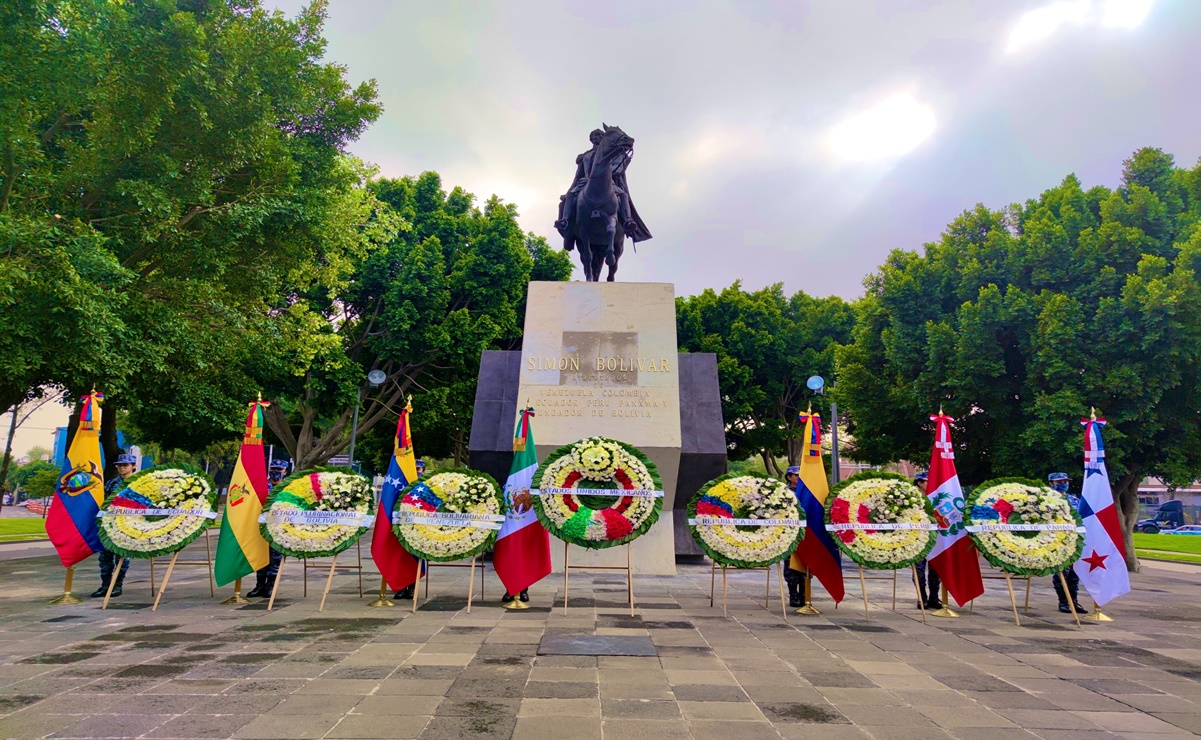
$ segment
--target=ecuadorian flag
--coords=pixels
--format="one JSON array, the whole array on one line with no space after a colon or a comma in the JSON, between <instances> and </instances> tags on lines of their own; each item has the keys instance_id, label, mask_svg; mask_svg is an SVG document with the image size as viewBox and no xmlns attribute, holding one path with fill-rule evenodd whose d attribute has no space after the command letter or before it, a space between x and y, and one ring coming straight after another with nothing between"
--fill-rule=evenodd
<instances>
[{"instance_id":1,"label":"ecuadorian flag","mask_svg":"<svg viewBox=\"0 0 1201 740\"><path fill-rule=\"evenodd\" d=\"M103 394L94 390L80 399L82 403L79 426L69 446L64 464L46 520L46 531L64 566L69 567L104 549L98 535L97 516L104 499L103 457L99 440Z\"/></svg>"},{"instance_id":2,"label":"ecuadorian flag","mask_svg":"<svg viewBox=\"0 0 1201 740\"><path fill-rule=\"evenodd\" d=\"M251 403L240 453L230 482L214 564L214 574L217 585L222 586L253 573L269 564L269 546L261 534L258 520L268 495L268 485L263 447L264 410L269 404L261 400Z\"/></svg>"},{"instance_id":3,"label":"ecuadorian flag","mask_svg":"<svg viewBox=\"0 0 1201 740\"><path fill-rule=\"evenodd\" d=\"M825 527L825 503L829 493L829 489L821 456L820 416L810 411L799 415L804 427L799 480L796 492L807 522L805 534L791 559L790 567L796 570L806 570L819 581L837 603L844 598L844 587L839 550Z\"/></svg>"}]
</instances>

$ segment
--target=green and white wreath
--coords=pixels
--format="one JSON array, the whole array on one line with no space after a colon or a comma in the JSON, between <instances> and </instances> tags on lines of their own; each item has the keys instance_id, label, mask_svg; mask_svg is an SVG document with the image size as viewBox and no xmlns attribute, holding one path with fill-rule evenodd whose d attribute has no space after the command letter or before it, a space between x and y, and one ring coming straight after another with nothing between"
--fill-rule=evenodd
<instances>
[{"instance_id":1,"label":"green and white wreath","mask_svg":"<svg viewBox=\"0 0 1201 740\"><path fill-rule=\"evenodd\" d=\"M908 478L897 474L881 472L864 472L851 477L839 484L831 491L826 503L825 525L838 547L860 566L878 570L895 570L908 567L924 559L936 544L937 526L931 502Z\"/></svg>"},{"instance_id":2,"label":"green and white wreath","mask_svg":"<svg viewBox=\"0 0 1201 740\"><path fill-rule=\"evenodd\" d=\"M436 471L411 484L400 492L393 516L393 528L398 539L407 551L419 558L436 562L447 562L471 557L484 551L492 545L504 521L505 504L502 492L494 479L485 473L468 469L446 469Z\"/></svg>"},{"instance_id":3,"label":"green and white wreath","mask_svg":"<svg viewBox=\"0 0 1201 740\"><path fill-rule=\"evenodd\" d=\"M658 519L662 506L662 483L655 465L638 449L623 442L603 437L589 437L559 448L546 458L535 473L533 485L538 494L534 498L534 508L539 519L551 534L569 543L592 549L608 548L630 542L645 533Z\"/></svg>"},{"instance_id":4,"label":"green and white wreath","mask_svg":"<svg viewBox=\"0 0 1201 740\"><path fill-rule=\"evenodd\" d=\"M122 556L148 559L172 554L194 541L212 524L216 517L218 497L211 478L192 466L173 467L157 466L136 473L124 481L122 488L106 499L101 509L98 534L106 549Z\"/></svg>"},{"instance_id":5,"label":"green and white wreath","mask_svg":"<svg viewBox=\"0 0 1201 740\"><path fill-rule=\"evenodd\" d=\"M705 484L690 501L687 508L689 530L700 548L718 564L738 568L755 568L769 566L788 558L796 549L803 536L804 522L795 494L783 482L771 477L755 473L730 473L714 479Z\"/></svg>"},{"instance_id":6,"label":"green and white wreath","mask_svg":"<svg viewBox=\"0 0 1201 740\"><path fill-rule=\"evenodd\" d=\"M965 507L968 521L967 530L979 550L991 564L1011 574L1027 576L1045 576L1060 572L1080 558L1084 544L1083 527L1080 516L1071 506L1066 496L1033 479L1004 478L985 481L968 496Z\"/></svg>"},{"instance_id":7,"label":"green and white wreath","mask_svg":"<svg viewBox=\"0 0 1201 740\"><path fill-rule=\"evenodd\" d=\"M262 534L272 548L290 557L313 558L332 556L351 547L373 522L374 494L369 480L351 469L334 467L309 469L297 472L285 479L272 490L260 520Z\"/></svg>"}]
</instances>

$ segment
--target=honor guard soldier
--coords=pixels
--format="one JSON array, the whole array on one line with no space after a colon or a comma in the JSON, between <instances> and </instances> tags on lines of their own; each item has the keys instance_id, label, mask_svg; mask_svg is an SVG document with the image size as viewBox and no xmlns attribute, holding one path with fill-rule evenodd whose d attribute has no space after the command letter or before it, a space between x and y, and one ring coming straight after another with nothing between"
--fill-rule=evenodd
<instances>
[{"instance_id":1,"label":"honor guard soldier","mask_svg":"<svg viewBox=\"0 0 1201 740\"><path fill-rule=\"evenodd\" d=\"M788 587L790 607L801 607L805 605L805 588L805 578L809 577L805 571L793 570L787 562L784 567L784 577ZM790 491L796 491L799 480L800 466L791 466L786 469L785 476L785 482Z\"/></svg>"},{"instance_id":2,"label":"honor guard soldier","mask_svg":"<svg viewBox=\"0 0 1201 740\"><path fill-rule=\"evenodd\" d=\"M1051 577L1058 599L1058 610L1063 613L1071 613L1073 604L1078 614L1084 614L1085 610L1078 600L1079 577L1071 563L1063 573L1068 585L1068 593L1064 592L1063 586L1057 574ZM1063 472L1053 472L1048 475L1048 481L1052 489L1065 495L1074 511L1079 511L1080 503L1080 497L1069 492L1069 476ZM1067 602L1070 595L1071 605Z\"/></svg>"},{"instance_id":3,"label":"honor guard soldier","mask_svg":"<svg viewBox=\"0 0 1201 740\"><path fill-rule=\"evenodd\" d=\"M124 488L124 481L133 474L137 461L135 456L125 453L118 455L115 464L118 476L105 482L104 490L106 498L114 494ZM99 553L99 563L102 585L89 595L94 598L103 597L107 593L110 580L115 575L117 555L106 549L102 549ZM116 582L110 595L116 597L121 595L123 590L123 582L129 566L130 561L128 557L122 558L119 570L116 574Z\"/></svg>"},{"instance_id":4,"label":"honor guard soldier","mask_svg":"<svg viewBox=\"0 0 1201 740\"><path fill-rule=\"evenodd\" d=\"M925 609L931 611L938 610L943 607L940 596L941 581L936 571L930 568L926 559L922 559L916 565L920 595ZM927 494L928 472L920 472L915 475L913 480L916 487L921 491L923 495Z\"/></svg>"},{"instance_id":5,"label":"honor guard soldier","mask_svg":"<svg viewBox=\"0 0 1201 740\"><path fill-rule=\"evenodd\" d=\"M273 589L282 558L282 554L274 549L269 549L269 564L256 571L256 585L246 596L252 598L265 598L270 596ZM286 460L275 459L270 462L268 472L268 480L271 492L280 484L286 475L289 464Z\"/></svg>"},{"instance_id":6,"label":"honor guard soldier","mask_svg":"<svg viewBox=\"0 0 1201 740\"><path fill-rule=\"evenodd\" d=\"M415 468L417 475L419 479L423 477L425 473L426 469L426 463L421 459L417 459L415 462Z\"/></svg>"}]
</instances>

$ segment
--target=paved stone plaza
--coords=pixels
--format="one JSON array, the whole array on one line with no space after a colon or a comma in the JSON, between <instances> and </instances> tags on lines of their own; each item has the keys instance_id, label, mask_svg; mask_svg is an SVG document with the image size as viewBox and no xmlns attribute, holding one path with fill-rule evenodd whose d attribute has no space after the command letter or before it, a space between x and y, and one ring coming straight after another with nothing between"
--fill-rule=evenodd
<instances>
[{"instance_id":1,"label":"paved stone plaza","mask_svg":"<svg viewBox=\"0 0 1201 740\"><path fill-rule=\"evenodd\" d=\"M435 568L430 602L419 611L367 608L353 575L338 575L324 613L317 612L322 579L311 576L308 598L301 598L300 575L289 560L277 609L221 606L210 597L201 568L179 569L157 613L152 613L146 563L134 561L123 597L104 613L94 598L74 607L46 605L61 587L61 568L47 551L8 553L0 569L0 737L109 738L676 738L1029 738L1144 737L1201 733L1201 638L1196 622L1201 604L1197 566L1149 563L1135 580L1135 590L1113 606L1114 623L1076 626L1058 612L1048 579L1035 583L1030 611L1016 628L1001 581L988 581L989 593L958 620L932 619L925 626L905 585L894 613L889 582L870 582L871 620L864 619L858 583L848 569L848 598L838 610L818 595L822 616L782 618L776 593L770 611L763 609L763 572L731 575L728 619L709 605L709 569L682 565L679 576L637 578L638 615L629 617L622 574L572 575L570 613L547 605L562 579L554 577L533 589L535 609L513 613L498 608L499 584L489 570L486 601L465 612L466 571ZM650 635L658 657L537 656L542 637L559 634ZM82 566L77 595L96 587L95 562Z\"/></svg>"}]
</instances>

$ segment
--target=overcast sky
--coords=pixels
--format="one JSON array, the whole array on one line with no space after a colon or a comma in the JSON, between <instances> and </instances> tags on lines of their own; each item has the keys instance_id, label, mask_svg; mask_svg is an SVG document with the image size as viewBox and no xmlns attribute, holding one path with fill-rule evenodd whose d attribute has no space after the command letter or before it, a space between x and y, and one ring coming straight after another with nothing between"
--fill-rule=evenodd
<instances>
[{"instance_id":1,"label":"overcast sky","mask_svg":"<svg viewBox=\"0 0 1201 740\"><path fill-rule=\"evenodd\" d=\"M1123 160L1140 146L1159 146L1190 167L1201 154L1201 102L1195 79L1201 64L1201 2L1194 0L951 1L855 0L748 2L386 2L382 0L330 0L328 59L346 65L352 82L375 77L385 113L351 149L390 177L437 170L446 184L518 204L522 227L562 244L552 227L559 196L569 185L576 155L588 147L587 134L603 122L619 125L637 141L629 175L631 194L655 238L623 257L619 280L675 282L678 295L725 287L738 277L750 289L782 280L787 291L858 296L862 280L893 248L920 249L962 211L981 201L993 209L1033 197L1074 171L1086 185L1117 185ZM860 159L832 146L834 127L887 99L905 101L895 117L920 142L906 152ZM267 5L294 15L301 0L266 0ZM917 123L899 120L917 109Z\"/></svg>"}]
</instances>

